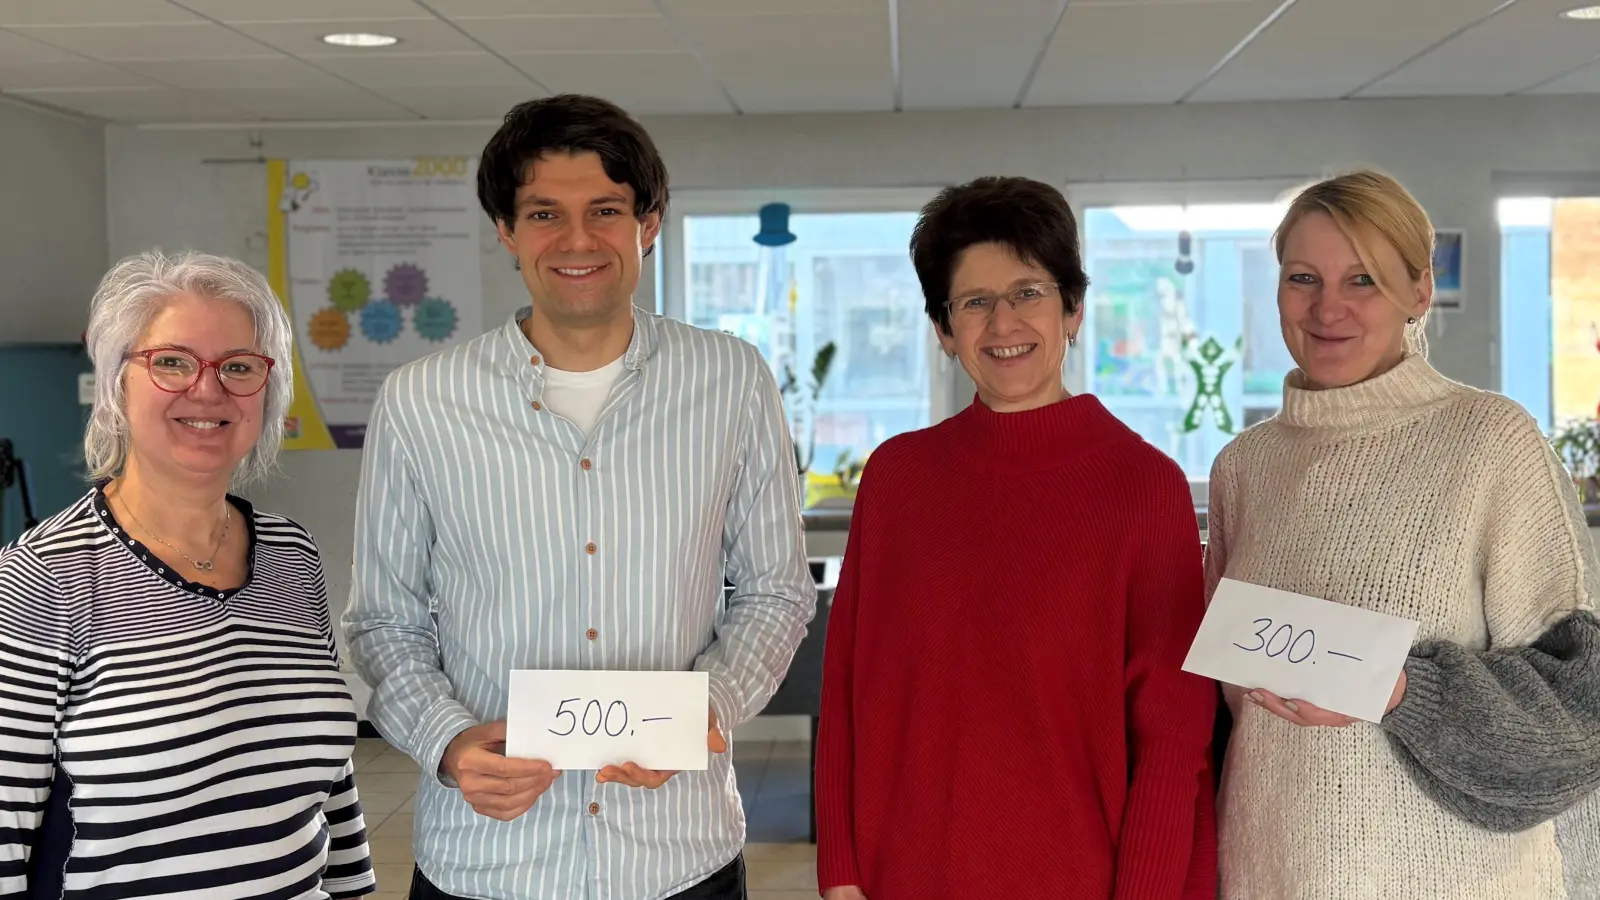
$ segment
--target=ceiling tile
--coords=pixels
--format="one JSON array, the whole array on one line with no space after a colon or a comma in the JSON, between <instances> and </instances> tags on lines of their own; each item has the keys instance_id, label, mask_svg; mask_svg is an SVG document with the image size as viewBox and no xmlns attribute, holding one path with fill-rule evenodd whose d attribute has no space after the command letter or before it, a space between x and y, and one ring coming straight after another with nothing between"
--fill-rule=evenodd
<instances>
[{"instance_id":1,"label":"ceiling tile","mask_svg":"<svg viewBox=\"0 0 1600 900\"><path fill-rule=\"evenodd\" d=\"M822 111L893 110L893 70L887 5L867 13L822 12L679 16L674 17L684 34L705 56L715 78L725 85L741 109L748 113Z\"/></svg>"},{"instance_id":2,"label":"ceiling tile","mask_svg":"<svg viewBox=\"0 0 1600 900\"><path fill-rule=\"evenodd\" d=\"M526 86L531 84L524 75L498 57L481 52L446 54L412 54L356 55L314 58L316 64L352 82L367 87L392 86Z\"/></svg>"},{"instance_id":3,"label":"ceiling tile","mask_svg":"<svg viewBox=\"0 0 1600 900\"><path fill-rule=\"evenodd\" d=\"M664 6L671 15L771 14L822 13L835 12L887 14L888 4L885 0L810 0L801 4L791 0L664 0ZM901 2L902 16L916 3Z\"/></svg>"},{"instance_id":4,"label":"ceiling tile","mask_svg":"<svg viewBox=\"0 0 1600 900\"><path fill-rule=\"evenodd\" d=\"M555 15L652 15L657 12L651 0L427 0L428 5L441 16L454 19L467 18L492 18Z\"/></svg>"},{"instance_id":5,"label":"ceiling tile","mask_svg":"<svg viewBox=\"0 0 1600 900\"><path fill-rule=\"evenodd\" d=\"M1528 93L1536 94L1600 94L1600 56L1597 56L1594 62L1538 87Z\"/></svg>"},{"instance_id":6,"label":"ceiling tile","mask_svg":"<svg viewBox=\"0 0 1600 900\"><path fill-rule=\"evenodd\" d=\"M684 50L665 21L658 14L601 16L596 15L548 16L458 20L457 24L488 47L504 54L552 52L643 52Z\"/></svg>"},{"instance_id":7,"label":"ceiling tile","mask_svg":"<svg viewBox=\"0 0 1600 900\"><path fill-rule=\"evenodd\" d=\"M0 27L19 25L107 25L190 22L197 21L197 17L167 0L0 0Z\"/></svg>"},{"instance_id":8,"label":"ceiling tile","mask_svg":"<svg viewBox=\"0 0 1600 900\"><path fill-rule=\"evenodd\" d=\"M378 91L384 96L430 119L452 120L475 119L502 119L509 110L520 103L547 95L534 86L530 85L524 88L502 87L467 87L407 86L384 88Z\"/></svg>"},{"instance_id":9,"label":"ceiling tile","mask_svg":"<svg viewBox=\"0 0 1600 900\"><path fill-rule=\"evenodd\" d=\"M359 121L416 119L413 113L364 91L346 88L311 91L295 89L249 89L206 91L204 95L222 103L245 110L261 118L283 121L308 120L342 120Z\"/></svg>"},{"instance_id":10,"label":"ceiling tile","mask_svg":"<svg viewBox=\"0 0 1600 900\"><path fill-rule=\"evenodd\" d=\"M602 95L643 116L730 112L723 88L749 113L886 110L894 104L894 65L889 33L890 9L899 9L901 98L904 109L1007 107L1016 99L1042 41L1049 43L1025 102L1029 107L1099 103L1171 103L1189 91L1284 0L1012 0L989 4L957 0L0 0L0 91L121 121L184 121L272 119L498 119L514 104L554 90ZM1342 97L1504 3L1491 0L1298 0L1194 94L1194 102ZM1521 0L1360 93L1361 97L1600 93L1600 24L1562 22L1556 14L1580 0ZM376 31L401 37L399 46L366 51L325 45L319 37L333 31Z\"/></svg>"},{"instance_id":11,"label":"ceiling tile","mask_svg":"<svg viewBox=\"0 0 1600 900\"><path fill-rule=\"evenodd\" d=\"M777 59L771 55L731 54L713 56L710 61L713 69L745 113L780 113L868 111L888 111L893 109L892 71L885 55L867 59L839 57L828 58L797 53Z\"/></svg>"},{"instance_id":12,"label":"ceiling tile","mask_svg":"<svg viewBox=\"0 0 1600 900\"><path fill-rule=\"evenodd\" d=\"M32 89L153 87L149 81L115 67L87 60L76 60L71 62L39 63L27 65L0 64L0 90L10 91Z\"/></svg>"},{"instance_id":13,"label":"ceiling tile","mask_svg":"<svg viewBox=\"0 0 1600 900\"><path fill-rule=\"evenodd\" d=\"M1151 29L1151 10L1134 5L1068 7L1024 102L1029 107L1116 103L1174 103L1209 72L1213 66L1280 5L1280 0L1233 0L1229 2L1174 3L1163 7L1160 30Z\"/></svg>"},{"instance_id":14,"label":"ceiling tile","mask_svg":"<svg viewBox=\"0 0 1600 900\"><path fill-rule=\"evenodd\" d=\"M338 55L353 55L352 48L329 45L321 40L322 36L333 33L374 31L399 38L401 43L390 47L369 49L363 55L434 53L482 50L477 44L446 23L433 18L423 19L392 19L376 22L361 20L330 20L314 22L240 23L233 25L237 30L279 50L297 56L308 57Z\"/></svg>"},{"instance_id":15,"label":"ceiling tile","mask_svg":"<svg viewBox=\"0 0 1600 900\"><path fill-rule=\"evenodd\" d=\"M282 55L238 57L230 59L135 61L120 64L125 68L172 86L191 89L295 88L310 90L346 87L340 80L298 60Z\"/></svg>"},{"instance_id":16,"label":"ceiling tile","mask_svg":"<svg viewBox=\"0 0 1600 900\"><path fill-rule=\"evenodd\" d=\"M257 0L174 0L201 15L227 23L250 22L273 22L367 20L374 24L385 19L433 18L425 9L410 0L273 0L269 4Z\"/></svg>"},{"instance_id":17,"label":"ceiling tile","mask_svg":"<svg viewBox=\"0 0 1600 900\"><path fill-rule=\"evenodd\" d=\"M512 61L556 92L577 92L603 97L638 115L725 113L732 111L729 103L695 57L687 53L583 53L579 54L538 54L511 57Z\"/></svg>"},{"instance_id":18,"label":"ceiling tile","mask_svg":"<svg viewBox=\"0 0 1600 900\"><path fill-rule=\"evenodd\" d=\"M900 39L902 100L905 109L965 107L1008 107L1014 102L1033 60L1059 13L1060 0L1014 0L985 7L960 0L956 3L902 4L900 10Z\"/></svg>"},{"instance_id":19,"label":"ceiling tile","mask_svg":"<svg viewBox=\"0 0 1600 900\"><path fill-rule=\"evenodd\" d=\"M192 93L163 88L135 88L116 90L16 92L20 95L59 107L118 122L157 122L234 121L250 118L237 109Z\"/></svg>"},{"instance_id":20,"label":"ceiling tile","mask_svg":"<svg viewBox=\"0 0 1600 900\"><path fill-rule=\"evenodd\" d=\"M888 12L885 6L870 13L815 13L751 14L674 17L687 38L708 55L721 53L758 55L772 53L784 58L806 57L825 67L835 54L850 57L869 54L880 56L887 64L892 60Z\"/></svg>"},{"instance_id":21,"label":"ceiling tile","mask_svg":"<svg viewBox=\"0 0 1600 900\"><path fill-rule=\"evenodd\" d=\"M1335 2L1309 2L1301 0L1239 54L1191 99L1199 102L1221 101L1340 98L1494 9L1502 0L1457 0L1396 3L1392 0L1339 0ZM1370 23L1381 20L1385 27L1376 30Z\"/></svg>"},{"instance_id":22,"label":"ceiling tile","mask_svg":"<svg viewBox=\"0 0 1600 900\"><path fill-rule=\"evenodd\" d=\"M105 60L226 58L232 56L258 54L264 51L260 44L215 24L199 22L182 24L106 26L30 26L13 29L24 35L96 59Z\"/></svg>"},{"instance_id":23,"label":"ceiling tile","mask_svg":"<svg viewBox=\"0 0 1600 900\"><path fill-rule=\"evenodd\" d=\"M1161 7L1204 4L1249 3L1253 0L1073 0L1072 5L1082 8L1109 7L1137 7L1142 9L1145 14L1159 12ZM1300 0L1300 2L1318 2L1318 0ZM1419 0L1419 2L1437 2L1437 0Z\"/></svg>"},{"instance_id":24,"label":"ceiling tile","mask_svg":"<svg viewBox=\"0 0 1600 900\"><path fill-rule=\"evenodd\" d=\"M11 31L0 30L0 60L5 60L7 64L24 65L39 63L80 61L81 57L67 51Z\"/></svg>"},{"instance_id":25,"label":"ceiling tile","mask_svg":"<svg viewBox=\"0 0 1600 900\"><path fill-rule=\"evenodd\" d=\"M1558 13L1577 4L1572 0L1523 0L1360 93L1360 97L1464 95L1502 95L1520 91L1592 59L1600 50L1600 23L1564 21Z\"/></svg>"}]
</instances>

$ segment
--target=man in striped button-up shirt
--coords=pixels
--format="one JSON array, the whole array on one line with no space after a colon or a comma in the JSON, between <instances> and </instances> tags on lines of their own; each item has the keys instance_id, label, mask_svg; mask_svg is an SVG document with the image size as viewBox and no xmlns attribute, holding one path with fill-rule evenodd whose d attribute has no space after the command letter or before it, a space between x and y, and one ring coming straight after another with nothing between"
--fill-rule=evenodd
<instances>
[{"instance_id":1,"label":"man in striped button-up shirt","mask_svg":"<svg viewBox=\"0 0 1600 900\"><path fill-rule=\"evenodd\" d=\"M425 772L417 800L412 900L662 900L731 900L744 897L743 816L724 733L757 714L779 685L816 606L816 592L805 559L797 473L779 392L765 360L746 342L641 312L631 304L643 256L656 239L667 196L665 169L645 132L619 109L593 98L562 96L519 105L483 153L478 193L527 284L533 302L496 331L397 370L384 384L367 430L356 527L355 585L345 620L351 655L373 690L369 716L382 734L417 760ZM579 774L501 755L509 671L516 669L706 670L710 685L709 771L671 774L626 767ZM724 572L736 587L724 605Z\"/></svg>"}]
</instances>

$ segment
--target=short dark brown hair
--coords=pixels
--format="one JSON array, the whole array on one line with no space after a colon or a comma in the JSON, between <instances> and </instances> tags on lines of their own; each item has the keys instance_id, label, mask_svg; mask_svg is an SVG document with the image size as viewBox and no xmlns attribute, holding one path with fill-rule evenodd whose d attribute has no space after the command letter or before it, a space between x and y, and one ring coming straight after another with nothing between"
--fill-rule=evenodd
<instances>
[{"instance_id":1,"label":"short dark brown hair","mask_svg":"<svg viewBox=\"0 0 1600 900\"><path fill-rule=\"evenodd\" d=\"M1064 314L1073 314L1084 299L1089 279L1083 267L1077 220L1063 195L1048 184L1020 177L987 176L943 190L923 208L909 242L912 261L924 293L927 316L947 335L950 331L947 305L954 271L964 251L976 244L993 243L1009 246L1022 260L1047 270L1061 287Z\"/></svg>"},{"instance_id":2,"label":"short dark brown hair","mask_svg":"<svg viewBox=\"0 0 1600 900\"><path fill-rule=\"evenodd\" d=\"M575 154L594 151L599 157L606 174L612 181L630 186L635 193L634 214L640 217L653 213L665 214L669 193L667 171L656 147L645 129L619 106L600 98L575 94L564 94L520 103L506 114L503 124L483 149L477 177L478 200L488 216L497 222L513 228L516 218L516 192L526 178L529 165L549 152Z\"/></svg>"}]
</instances>

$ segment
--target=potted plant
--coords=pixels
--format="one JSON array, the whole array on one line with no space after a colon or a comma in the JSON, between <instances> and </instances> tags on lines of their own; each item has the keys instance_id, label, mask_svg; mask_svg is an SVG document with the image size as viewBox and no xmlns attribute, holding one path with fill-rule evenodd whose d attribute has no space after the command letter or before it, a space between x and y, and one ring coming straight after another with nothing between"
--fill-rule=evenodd
<instances>
[{"instance_id":1,"label":"potted plant","mask_svg":"<svg viewBox=\"0 0 1600 900\"><path fill-rule=\"evenodd\" d=\"M815 454L816 432L814 421L816 405L831 369L837 350L834 341L828 341L819 348L814 357L811 368L809 384L802 385L799 378L792 368L785 366L783 382L780 389L786 403L790 405L792 421L810 421L802 451L802 442L797 435L793 441L797 468L803 487L807 473L811 468Z\"/></svg>"},{"instance_id":2,"label":"potted plant","mask_svg":"<svg viewBox=\"0 0 1600 900\"><path fill-rule=\"evenodd\" d=\"M1586 507L1600 507L1600 419L1579 419L1564 423L1553 430L1549 438L1552 447L1575 480L1580 499Z\"/></svg>"},{"instance_id":3,"label":"potted plant","mask_svg":"<svg viewBox=\"0 0 1600 900\"><path fill-rule=\"evenodd\" d=\"M851 450L845 450L840 455L835 466L835 474L838 478L841 488L853 496L864 471L865 460L856 458Z\"/></svg>"},{"instance_id":4,"label":"potted plant","mask_svg":"<svg viewBox=\"0 0 1600 900\"><path fill-rule=\"evenodd\" d=\"M809 472L805 478L806 506L808 510L823 511L849 510L853 508L858 484L865 462L855 458L851 449L845 449L839 456L832 473L824 474L819 471Z\"/></svg>"}]
</instances>

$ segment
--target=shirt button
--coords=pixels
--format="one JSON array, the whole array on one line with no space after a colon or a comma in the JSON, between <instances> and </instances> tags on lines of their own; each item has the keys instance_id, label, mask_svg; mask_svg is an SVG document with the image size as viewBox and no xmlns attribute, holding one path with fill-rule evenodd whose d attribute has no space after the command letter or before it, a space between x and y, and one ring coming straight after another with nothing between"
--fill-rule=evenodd
<instances>
[{"instance_id":1,"label":"shirt button","mask_svg":"<svg viewBox=\"0 0 1600 900\"><path fill-rule=\"evenodd\" d=\"M593 641L597 639L598 635L597 629L593 628L589 628L586 633L587 640Z\"/></svg>"},{"instance_id":2,"label":"shirt button","mask_svg":"<svg viewBox=\"0 0 1600 900\"><path fill-rule=\"evenodd\" d=\"M587 554L594 555L597 551L597 545L591 541L586 544L585 550Z\"/></svg>"},{"instance_id":3,"label":"shirt button","mask_svg":"<svg viewBox=\"0 0 1600 900\"><path fill-rule=\"evenodd\" d=\"M598 815L600 808L599 804L596 802L592 802L589 805L588 810L591 815Z\"/></svg>"},{"instance_id":4,"label":"shirt button","mask_svg":"<svg viewBox=\"0 0 1600 900\"><path fill-rule=\"evenodd\" d=\"M538 366L541 362L541 358L537 355L530 356L530 363L535 366Z\"/></svg>"},{"instance_id":5,"label":"shirt button","mask_svg":"<svg viewBox=\"0 0 1600 900\"><path fill-rule=\"evenodd\" d=\"M592 467L592 463L590 459L585 458L580 461L580 465L582 469L586 470L590 470Z\"/></svg>"},{"instance_id":6,"label":"shirt button","mask_svg":"<svg viewBox=\"0 0 1600 900\"><path fill-rule=\"evenodd\" d=\"M532 401L531 406L533 410L538 411L542 409L541 403L538 401Z\"/></svg>"}]
</instances>

